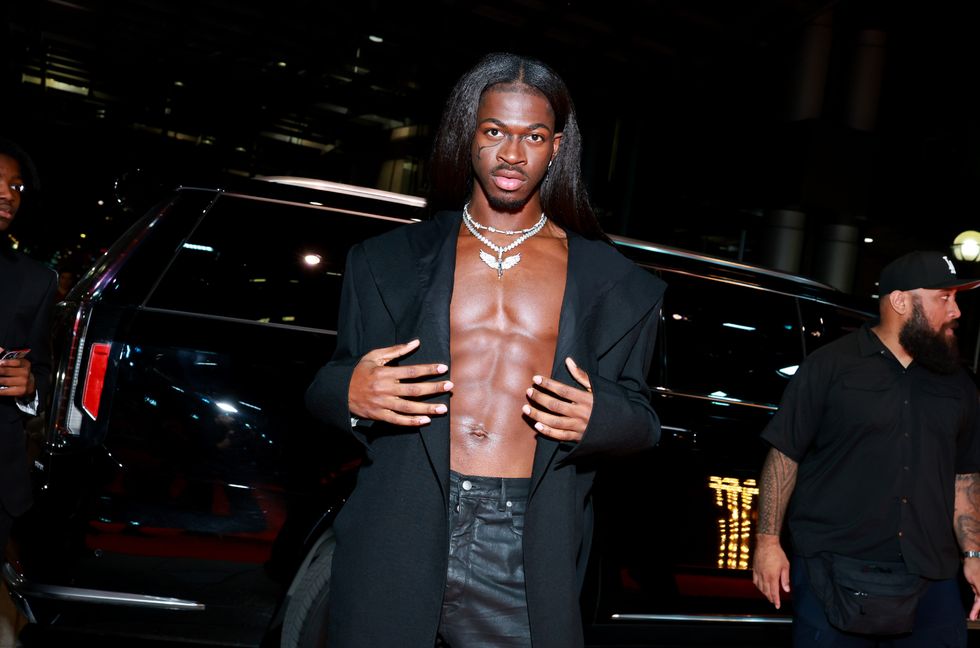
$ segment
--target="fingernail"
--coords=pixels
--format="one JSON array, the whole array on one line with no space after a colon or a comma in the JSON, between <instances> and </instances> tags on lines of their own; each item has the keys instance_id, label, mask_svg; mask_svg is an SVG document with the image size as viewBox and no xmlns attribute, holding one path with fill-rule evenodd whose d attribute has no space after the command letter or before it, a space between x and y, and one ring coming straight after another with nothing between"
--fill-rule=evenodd
<instances>
[{"instance_id":1,"label":"fingernail","mask_svg":"<svg viewBox=\"0 0 980 648\"><path fill-rule=\"evenodd\" d=\"M541 431L543 430L544 426L542 423L538 422L536 424L535 422L534 428L539 431Z\"/></svg>"},{"instance_id":2,"label":"fingernail","mask_svg":"<svg viewBox=\"0 0 980 648\"><path fill-rule=\"evenodd\" d=\"M448 381L443 384L443 387L444 391L449 391L453 389L454 385L451 381Z\"/></svg>"},{"instance_id":3,"label":"fingernail","mask_svg":"<svg viewBox=\"0 0 980 648\"><path fill-rule=\"evenodd\" d=\"M533 378L533 382L536 384L541 384L543 380L541 376L536 374Z\"/></svg>"},{"instance_id":4,"label":"fingernail","mask_svg":"<svg viewBox=\"0 0 980 648\"><path fill-rule=\"evenodd\" d=\"M435 409L436 413L440 414L444 414L447 412L447 408L444 404L440 404L435 407Z\"/></svg>"},{"instance_id":5,"label":"fingernail","mask_svg":"<svg viewBox=\"0 0 980 648\"><path fill-rule=\"evenodd\" d=\"M444 373L448 370L448 366L443 364L438 364L440 365L437 365L436 369L438 373Z\"/></svg>"},{"instance_id":6,"label":"fingernail","mask_svg":"<svg viewBox=\"0 0 980 648\"><path fill-rule=\"evenodd\" d=\"M571 357L567 357L566 360L571 366L577 368L577 364L575 362Z\"/></svg>"},{"instance_id":7,"label":"fingernail","mask_svg":"<svg viewBox=\"0 0 980 648\"><path fill-rule=\"evenodd\" d=\"M528 397L532 397L534 392L533 388L528 388L527 391L527 395Z\"/></svg>"},{"instance_id":8,"label":"fingernail","mask_svg":"<svg viewBox=\"0 0 980 648\"><path fill-rule=\"evenodd\" d=\"M418 419L420 424L427 424L431 422L430 418L426 416L422 416Z\"/></svg>"},{"instance_id":9,"label":"fingernail","mask_svg":"<svg viewBox=\"0 0 980 648\"><path fill-rule=\"evenodd\" d=\"M530 415L531 411L531 409L529 405L523 405L522 408L523 413L527 415Z\"/></svg>"}]
</instances>

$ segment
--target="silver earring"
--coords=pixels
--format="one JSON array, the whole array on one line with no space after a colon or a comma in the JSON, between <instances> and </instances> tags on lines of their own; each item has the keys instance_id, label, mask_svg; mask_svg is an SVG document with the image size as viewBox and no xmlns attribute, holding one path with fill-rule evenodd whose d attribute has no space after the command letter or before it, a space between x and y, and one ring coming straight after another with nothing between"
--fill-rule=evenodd
<instances>
[{"instance_id":1,"label":"silver earring","mask_svg":"<svg viewBox=\"0 0 980 648\"><path fill-rule=\"evenodd\" d=\"M548 166L549 168L551 167L554 160L553 159L553 158L549 160Z\"/></svg>"}]
</instances>

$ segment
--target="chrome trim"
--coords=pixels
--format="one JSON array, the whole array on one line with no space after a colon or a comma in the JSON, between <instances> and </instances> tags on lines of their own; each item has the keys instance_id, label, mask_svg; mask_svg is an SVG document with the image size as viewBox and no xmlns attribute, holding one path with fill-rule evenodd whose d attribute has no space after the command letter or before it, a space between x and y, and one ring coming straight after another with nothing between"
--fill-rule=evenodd
<instances>
[{"instance_id":1,"label":"chrome trim","mask_svg":"<svg viewBox=\"0 0 980 648\"><path fill-rule=\"evenodd\" d=\"M661 425L661 429L663 430L675 432L689 432L691 429L672 426L665 425Z\"/></svg>"},{"instance_id":2,"label":"chrome trim","mask_svg":"<svg viewBox=\"0 0 980 648\"><path fill-rule=\"evenodd\" d=\"M396 222L406 224L418 221L407 218L380 215L361 211L345 209L323 205L314 205L304 202L276 199L235 192L225 192L220 195L243 199L285 205L301 206L306 208L346 214Z\"/></svg>"},{"instance_id":3,"label":"chrome trim","mask_svg":"<svg viewBox=\"0 0 980 648\"><path fill-rule=\"evenodd\" d=\"M420 207L424 207L426 203L425 198L372 188L344 184L320 179L286 176L256 176L255 179L269 182L313 189L323 191L377 199L379 200Z\"/></svg>"},{"instance_id":4,"label":"chrome trim","mask_svg":"<svg viewBox=\"0 0 980 648\"><path fill-rule=\"evenodd\" d=\"M764 409L770 411L776 411L778 406L721 397L706 396L680 392L661 387L658 387L653 390L653 394L662 394L716 402L720 402L733 405L738 405ZM672 429L665 427L664 425L664 429Z\"/></svg>"},{"instance_id":5,"label":"chrome trim","mask_svg":"<svg viewBox=\"0 0 980 648\"><path fill-rule=\"evenodd\" d=\"M807 278L760 266L752 265L672 247L616 235L610 235L610 239L621 245L634 248L713 264L733 269L749 271L789 280L794 282L837 292L841 292L836 288L830 285Z\"/></svg>"},{"instance_id":6,"label":"chrome trim","mask_svg":"<svg viewBox=\"0 0 980 648\"><path fill-rule=\"evenodd\" d=\"M43 584L30 583L17 573L9 563L3 565L3 576L11 593L24 598L28 595L33 597L81 603L96 603L154 609L161 609L179 611L204 611L207 607L202 603L181 599L151 596L138 594Z\"/></svg>"},{"instance_id":7,"label":"chrome trim","mask_svg":"<svg viewBox=\"0 0 980 648\"><path fill-rule=\"evenodd\" d=\"M610 618L617 621L666 621L689 622L732 623L757 623L792 624L792 617L788 616L731 615L720 614L716 615L654 614L612 614Z\"/></svg>"}]
</instances>

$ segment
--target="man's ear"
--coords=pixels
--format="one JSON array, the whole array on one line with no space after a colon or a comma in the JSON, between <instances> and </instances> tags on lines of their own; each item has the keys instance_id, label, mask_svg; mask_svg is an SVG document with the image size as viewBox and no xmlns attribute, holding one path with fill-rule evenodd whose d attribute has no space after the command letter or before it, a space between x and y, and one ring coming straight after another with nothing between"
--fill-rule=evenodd
<instances>
[{"instance_id":1,"label":"man's ear","mask_svg":"<svg viewBox=\"0 0 980 648\"><path fill-rule=\"evenodd\" d=\"M894 290L888 296L888 303L891 309L896 313L903 316L911 310L911 295L908 291Z\"/></svg>"},{"instance_id":2,"label":"man's ear","mask_svg":"<svg viewBox=\"0 0 980 648\"><path fill-rule=\"evenodd\" d=\"M554 135L553 140L553 150L550 161L553 161L557 155L560 147L562 137L562 133L560 132Z\"/></svg>"}]
</instances>

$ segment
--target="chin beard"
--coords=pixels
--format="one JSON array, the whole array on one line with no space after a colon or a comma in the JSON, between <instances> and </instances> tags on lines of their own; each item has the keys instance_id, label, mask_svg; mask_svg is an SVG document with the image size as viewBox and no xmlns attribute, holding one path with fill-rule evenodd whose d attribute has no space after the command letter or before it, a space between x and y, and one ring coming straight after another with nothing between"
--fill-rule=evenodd
<instances>
[{"instance_id":1,"label":"chin beard","mask_svg":"<svg viewBox=\"0 0 980 648\"><path fill-rule=\"evenodd\" d=\"M530 197L518 198L511 198L504 196L498 196L488 195L487 198L488 203L492 210L499 212L516 213L520 211L527 203Z\"/></svg>"},{"instance_id":2,"label":"chin beard","mask_svg":"<svg viewBox=\"0 0 980 648\"><path fill-rule=\"evenodd\" d=\"M946 330L954 328L950 324L943 325L938 332L931 329L926 319L919 303L914 303L912 316L902 327L899 334L899 341L902 346L916 362L922 365L927 369L936 373L949 374L955 373L961 365L957 340L955 336L946 336Z\"/></svg>"}]
</instances>

